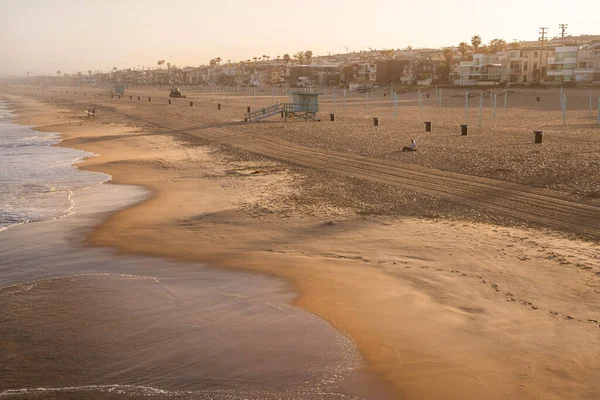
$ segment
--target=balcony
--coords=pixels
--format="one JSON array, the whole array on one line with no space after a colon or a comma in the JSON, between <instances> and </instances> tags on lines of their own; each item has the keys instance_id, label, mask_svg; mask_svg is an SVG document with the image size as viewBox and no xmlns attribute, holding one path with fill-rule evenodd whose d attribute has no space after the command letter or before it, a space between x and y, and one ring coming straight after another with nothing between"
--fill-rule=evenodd
<instances>
[{"instance_id":1,"label":"balcony","mask_svg":"<svg viewBox=\"0 0 600 400\"><path fill-rule=\"evenodd\" d=\"M547 73L548 76L572 76L573 74L573 69L565 69L563 70L548 70Z\"/></svg>"},{"instance_id":2,"label":"balcony","mask_svg":"<svg viewBox=\"0 0 600 400\"><path fill-rule=\"evenodd\" d=\"M575 57L561 58L563 57L556 57L552 58L548 58L547 61L548 64L573 64L577 63L577 58Z\"/></svg>"},{"instance_id":3,"label":"balcony","mask_svg":"<svg viewBox=\"0 0 600 400\"><path fill-rule=\"evenodd\" d=\"M576 68L572 71L576 74L585 74L596 73L600 73L600 68L596 68L590 67L592 68Z\"/></svg>"}]
</instances>

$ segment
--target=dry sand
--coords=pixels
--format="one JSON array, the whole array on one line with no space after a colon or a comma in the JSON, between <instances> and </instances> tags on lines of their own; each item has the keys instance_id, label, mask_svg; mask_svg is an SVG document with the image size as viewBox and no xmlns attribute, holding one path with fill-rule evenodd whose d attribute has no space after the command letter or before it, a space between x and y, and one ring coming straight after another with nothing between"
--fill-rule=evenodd
<instances>
[{"instance_id":1,"label":"dry sand","mask_svg":"<svg viewBox=\"0 0 600 400\"><path fill-rule=\"evenodd\" d=\"M475 219L482 213L473 207L457 207L430 195L337 174L293 167L237 149L223 148L205 139L156 125L155 120L184 116L202 126L222 125L234 133L249 133L326 149L401 160L415 164L503 179L496 170L512 168L506 179L528 184L534 175L527 175L529 158L547 161L552 179L535 181L540 190L569 190L555 195L597 206L596 192L597 128L589 121L577 129L552 124L544 130L565 134L550 134L542 150L525 142L500 153L501 144L531 139L529 129L558 114L549 110L546 116L526 124L532 110L516 109L504 118L507 126L490 135L476 135L462 154L457 152L456 135L417 138L422 150L417 154L388 154L416 133L423 119L416 107L407 105L396 130L384 141L389 118L378 133L368 127L373 110L358 104L346 116L362 122L359 131L320 124L275 122L251 126L236 124L248 99L230 99L231 107L218 114L214 102L199 95L193 111L182 101L170 108L163 104L81 97L54 100L78 114L61 113L60 126L23 112L22 123L47 125L39 129L60 130L67 139L61 144L101 154L80 167L112 174L115 182L141 184L151 189L155 195L144 203L111 216L88 237L91 244L116 247L125 252L171 256L179 259L208 261L217 266L248 269L288 278L300 292L295 304L316 313L353 338L374 373L395 386L399 398L422 399L508 398L595 399L600 392L599 330L600 261L597 245L544 231L442 219L422 220L402 217L402 209L414 210L414 215L442 212L455 217ZM447 131L461 121L458 106L427 113L445 114ZM83 108L99 106L97 119L81 121ZM572 151L590 150L586 157L564 157L563 147L573 145ZM128 133L110 131L122 128L119 124L130 125ZM587 121L586 111L580 109L578 119ZM56 94L38 93L46 101ZM523 161L510 161L514 153ZM347 138L360 132L359 139ZM386 110L373 108L378 115ZM523 120L513 117L523 112Z\"/></svg>"}]
</instances>

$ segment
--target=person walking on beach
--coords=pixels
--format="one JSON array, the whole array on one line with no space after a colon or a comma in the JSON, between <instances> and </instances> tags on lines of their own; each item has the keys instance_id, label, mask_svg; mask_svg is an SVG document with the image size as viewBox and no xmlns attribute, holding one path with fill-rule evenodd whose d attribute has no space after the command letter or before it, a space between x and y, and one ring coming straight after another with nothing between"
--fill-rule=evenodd
<instances>
[{"instance_id":1,"label":"person walking on beach","mask_svg":"<svg viewBox=\"0 0 600 400\"><path fill-rule=\"evenodd\" d=\"M404 146L402 150L403 152L408 151L417 151L417 147L416 142L414 139L411 139L411 143L407 146Z\"/></svg>"}]
</instances>

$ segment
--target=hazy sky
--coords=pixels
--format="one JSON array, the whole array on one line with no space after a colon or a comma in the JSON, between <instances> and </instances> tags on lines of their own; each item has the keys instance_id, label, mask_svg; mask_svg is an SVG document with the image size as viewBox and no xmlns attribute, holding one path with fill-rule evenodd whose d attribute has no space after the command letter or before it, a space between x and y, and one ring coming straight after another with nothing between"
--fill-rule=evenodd
<instances>
[{"instance_id":1,"label":"hazy sky","mask_svg":"<svg viewBox=\"0 0 600 400\"><path fill-rule=\"evenodd\" d=\"M0 0L0 76L8 74L71 72L156 65L158 59L182 66L203 64L218 56L225 60L243 60L264 54L272 57L309 49L316 55L341 52L371 48L438 47L454 45L478 33L486 43L492 38L536 40L539 26L549 27L551 36L558 35L558 23L569 23L568 33L574 34L600 34L600 0L512 0L492 1L430 0L426 1L402 0L329 0L305 1L259 0L255 2L236 0Z\"/></svg>"}]
</instances>

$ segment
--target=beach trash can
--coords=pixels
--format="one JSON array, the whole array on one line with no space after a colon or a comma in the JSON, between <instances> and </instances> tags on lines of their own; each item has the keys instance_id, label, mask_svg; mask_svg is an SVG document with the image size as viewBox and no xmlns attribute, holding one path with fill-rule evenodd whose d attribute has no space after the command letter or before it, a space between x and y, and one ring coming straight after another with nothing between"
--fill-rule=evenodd
<instances>
[{"instance_id":1,"label":"beach trash can","mask_svg":"<svg viewBox=\"0 0 600 400\"><path fill-rule=\"evenodd\" d=\"M462 124L461 127L461 135L466 136L468 133L468 124Z\"/></svg>"},{"instance_id":2,"label":"beach trash can","mask_svg":"<svg viewBox=\"0 0 600 400\"><path fill-rule=\"evenodd\" d=\"M193 107L194 106L194 102L192 101L190 101L190 107Z\"/></svg>"},{"instance_id":3,"label":"beach trash can","mask_svg":"<svg viewBox=\"0 0 600 400\"><path fill-rule=\"evenodd\" d=\"M121 99L123 97L120 95L118 95L118 99Z\"/></svg>"},{"instance_id":4,"label":"beach trash can","mask_svg":"<svg viewBox=\"0 0 600 400\"><path fill-rule=\"evenodd\" d=\"M172 100L170 99L168 99L168 104L171 105L172 104Z\"/></svg>"},{"instance_id":5,"label":"beach trash can","mask_svg":"<svg viewBox=\"0 0 600 400\"><path fill-rule=\"evenodd\" d=\"M541 144L543 141L543 131L539 130L535 130L537 131L534 131L534 143L539 144Z\"/></svg>"},{"instance_id":6,"label":"beach trash can","mask_svg":"<svg viewBox=\"0 0 600 400\"><path fill-rule=\"evenodd\" d=\"M536 98L538 103L539 102L541 101L541 96L537 96Z\"/></svg>"},{"instance_id":7,"label":"beach trash can","mask_svg":"<svg viewBox=\"0 0 600 400\"><path fill-rule=\"evenodd\" d=\"M138 96L138 101L141 101L141 96Z\"/></svg>"},{"instance_id":8,"label":"beach trash can","mask_svg":"<svg viewBox=\"0 0 600 400\"><path fill-rule=\"evenodd\" d=\"M150 97L148 97L148 101L151 102L152 100L152 98Z\"/></svg>"},{"instance_id":9,"label":"beach trash can","mask_svg":"<svg viewBox=\"0 0 600 400\"><path fill-rule=\"evenodd\" d=\"M247 113L250 113L251 111L251 107L249 106L247 106Z\"/></svg>"},{"instance_id":10,"label":"beach trash can","mask_svg":"<svg viewBox=\"0 0 600 400\"><path fill-rule=\"evenodd\" d=\"M432 128L432 122L430 121L426 121L425 124L425 131L427 132L431 132Z\"/></svg>"},{"instance_id":11,"label":"beach trash can","mask_svg":"<svg viewBox=\"0 0 600 400\"><path fill-rule=\"evenodd\" d=\"M374 126L379 127L379 117L373 117L373 120Z\"/></svg>"},{"instance_id":12,"label":"beach trash can","mask_svg":"<svg viewBox=\"0 0 600 400\"><path fill-rule=\"evenodd\" d=\"M218 103L217 106L218 110L221 110L221 103Z\"/></svg>"},{"instance_id":13,"label":"beach trash can","mask_svg":"<svg viewBox=\"0 0 600 400\"><path fill-rule=\"evenodd\" d=\"M333 122L335 121L335 114L333 113L328 114L330 115L330 121Z\"/></svg>"},{"instance_id":14,"label":"beach trash can","mask_svg":"<svg viewBox=\"0 0 600 400\"><path fill-rule=\"evenodd\" d=\"M133 96L129 96L130 98L131 101L133 98Z\"/></svg>"}]
</instances>

